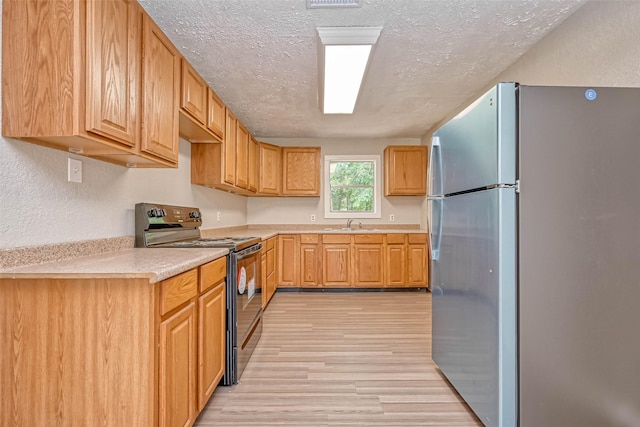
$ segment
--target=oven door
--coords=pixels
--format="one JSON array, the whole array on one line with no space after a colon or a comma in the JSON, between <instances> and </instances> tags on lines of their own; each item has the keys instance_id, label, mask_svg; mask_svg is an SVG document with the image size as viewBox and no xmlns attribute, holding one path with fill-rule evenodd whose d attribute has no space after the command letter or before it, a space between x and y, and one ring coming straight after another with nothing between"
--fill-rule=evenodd
<instances>
[{"instance_id":1,"label":"oven door","mask_svg":"<svg viewBox=\"0 0 640 427\"><path fill-rule=\"evenodd\" d=\"M260 252L262 245L258 244L236 253L236 281L235 285L236 293L236 304L238 339L238 345L242 345L250 332L251 327L261 313L262 309L262 302L261 263Z\"/></svg>"},{"instance_id":2,"label":"oven door","mask_svg":"<svg viewBox=\"0 0 640 427\"><path fill-rule=\"evenodd\" d=\"M228 349L227 371L222 384L229 385L237 383L260 337L262 329L262 311L261 254L262 244L258 243L238 252L231 252L229 256L229 267L230 274L227 279L228 293Z\"/></svg>"}]
</instances>

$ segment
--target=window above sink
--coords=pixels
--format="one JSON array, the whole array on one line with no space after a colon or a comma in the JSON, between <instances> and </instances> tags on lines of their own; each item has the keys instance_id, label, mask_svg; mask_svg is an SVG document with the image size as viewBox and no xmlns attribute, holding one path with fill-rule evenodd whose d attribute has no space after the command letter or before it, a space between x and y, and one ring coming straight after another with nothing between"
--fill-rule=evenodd
<instances>
[{"instance_id":1,"label":"window above sink","mask_svg":"<svg viewBox=\"0 0 640 427\"><path fill-rule=\"evenodd\" d=\"M381 180L380 155L324 155L324 200L325 218L381 218Z\"/></svg>"}]
</instances>

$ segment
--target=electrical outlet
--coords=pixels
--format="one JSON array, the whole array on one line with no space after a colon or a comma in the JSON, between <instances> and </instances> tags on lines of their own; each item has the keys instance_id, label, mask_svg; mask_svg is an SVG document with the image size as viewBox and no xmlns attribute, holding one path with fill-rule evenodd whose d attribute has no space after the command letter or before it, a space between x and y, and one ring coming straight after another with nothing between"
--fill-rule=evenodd
<instances>
[{"instance_id":1,"label":"electrical outlet","mask_svg":"<svg viewBox=\"0 0 640 427\"><path fill-rule=\"evenodd\" d=\"M216 215L217 221L221 221L221 212L219 211L217 211L217 217Z\"/></svg>"},{"instance_id":2,"label":"electrical outlet","mask_svg":"<svg viewBox=\"0 0 640 427\"><path fill-rule=\"evenodd\" d=\"M82 183L82 162L83 161L71 158L68 158L68 182Z\"/></svg>"},{"instance_id":3,"label":"electrical outlet","mask_svg":"<svg viewBox=\"0 0 640 427\"><path fill-rule=\"evenodd\" d=\"M316 220L316 216L315 214L311 214L310 219L310 221L315 222Z\"/></svg>"},{"instance_id":4,"label":"electrical outlet","mask_svg":"<svg viewBox=\"0 0 640 427\"><path fill-rule=\"evenodd\" d=\"M390 214L389 217L389 221L391 222L395 222L395 216L394 214Z\"/></svg>"}]
</instances>

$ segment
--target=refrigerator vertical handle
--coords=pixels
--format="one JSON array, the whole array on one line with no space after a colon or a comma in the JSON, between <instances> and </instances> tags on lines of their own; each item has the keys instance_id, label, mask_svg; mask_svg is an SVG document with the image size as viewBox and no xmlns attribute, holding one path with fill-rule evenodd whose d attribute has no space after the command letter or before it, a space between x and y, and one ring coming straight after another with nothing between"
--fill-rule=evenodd
<instances>
[{"instance_id":1,"label":"refrigerator vertical handle","mask_svg":"<svg viewBox=\"0 0 640 427\"><path fill-rule=\"evenodd\" d=\"M429 166L430 170L429 175L429 194L434 195L443 195L443 177L442 162L440 140L439 136L432 136L431 143L429 161Z\"/></svg>"},{"instance_id":2,"label":"refrigerator vertical handle","mask_svg":"<svg viewBox=\"0 0 640 427\"><path fill-rule=\"evenodd\" d=\"M431 196L427 198L430 205L430 222L429 226L430 230L430 237L429 242L431 254L431 259L434 261L438 261L439 257L442 228L442 220L444 205L444 198L441 196Z\"/></svg>"}]
</instances>

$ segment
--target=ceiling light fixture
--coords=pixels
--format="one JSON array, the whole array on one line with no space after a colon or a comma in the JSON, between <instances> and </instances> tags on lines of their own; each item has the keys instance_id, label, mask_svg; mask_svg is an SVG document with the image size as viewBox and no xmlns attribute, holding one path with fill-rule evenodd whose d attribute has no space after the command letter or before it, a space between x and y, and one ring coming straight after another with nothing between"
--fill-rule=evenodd
<instances>
[{"instance_id":1,"label":"ceiling light fixture","mask_svg":"<svg viewBox=\"0 0 640 427\"><path fill-rule=\"evenodd\" d=\"M320 73L320 95L323 114L349 114L353 113L371 51L383 27L317 27L321 43L319 63Z\"/></svg>"},{"instance_id":2,"label":"ceiling light fixture","mask_svg":"<svg viewBox=\"0 0 640 427\"><path fill-rule=\"evenodd\" d=\"M307 0L307 9L324 8L339 8L362 7L361 0Z\"/></svg>"}]
</instances>

